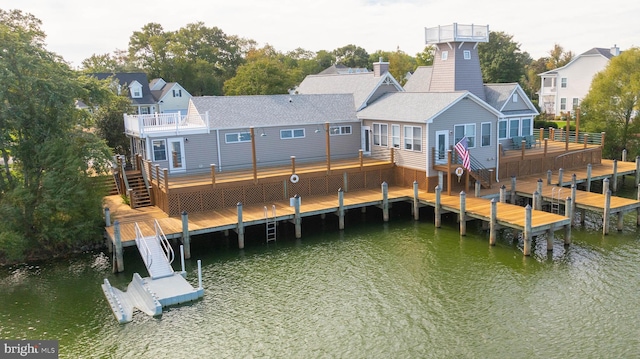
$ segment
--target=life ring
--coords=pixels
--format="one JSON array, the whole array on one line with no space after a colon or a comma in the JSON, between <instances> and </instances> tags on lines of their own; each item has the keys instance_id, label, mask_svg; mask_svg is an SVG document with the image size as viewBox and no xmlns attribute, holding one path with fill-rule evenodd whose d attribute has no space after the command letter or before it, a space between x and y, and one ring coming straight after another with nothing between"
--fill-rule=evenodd
<instances>
[{"instance_id":1,"label":"life ring","mask_svg":"<svg viewBox=\"0 0 640 359\"><path fill-rule=\"evenodd\" d=\"M464 171L462 167L457 167L455 171L455 174L459 177L461 177L463 175Z\"/></svg>"},{"instance_id":2,"label":"life ring","mask_svg":"<svg viewBox=\"0 0 640 359\"><path fill-rule=\"evenodd\" d=\"M296 174L292 174L294 175L291 175L290 179L291 183L295 183L294 184L298 182L299 180L299 176Z\"/></svg>"}]
</instances>

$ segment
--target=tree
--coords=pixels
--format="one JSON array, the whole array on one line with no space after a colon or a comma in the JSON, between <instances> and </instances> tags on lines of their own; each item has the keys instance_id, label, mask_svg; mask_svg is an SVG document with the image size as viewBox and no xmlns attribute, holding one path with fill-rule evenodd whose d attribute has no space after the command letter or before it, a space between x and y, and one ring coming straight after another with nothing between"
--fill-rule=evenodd
<instances>
[{"instance_id":1,"label":"tree","mask_svg":"<svg viewBox=\"0 0 640 359\"><path fill-rule=\"evenodd\" d=\"M558 44L554 44L554 48L548 52L550 56L547 59L546 66L546 70L552 70L563 66L569 63L573 59L574 55L571 51L565 52L562 46Z\"/></svg>"},{"instance_id":2,"label":"tree","mask_svg":"<svg viewBox=\"0 0 640 359\"><path fill-rule=\"evenodd\" d=\"M85 73L105 73L128 72L136 72L141 70L135 68L129 61L127 53L123 50L116 50L113 55L109 54L104 54L100 55L94 54L90 57L82 61L81 65L82 69Z\"/></svg>"},{"instance_id":3,"label":"tree","mask_svg":"<svg viewBox=\"0 0 640 359\"><path fill-rule=\"evenodd\" d=\"M589 92L582 101L581 109L584 114L586 128L590 131L606 132L604 155L610 158L618 157L623 149L627 149L631 154L640 155L640 150L637 136L640 132L640 118L637 113L640 109L640 48L636 47L623 52L618 56L612 58L606 68L594 76Z\"/></svg>"},{"instance_id":4,"label":"tree","mask_svg":"<svg viewBox=\"0 0 640 359\"><path fill-rule=\"evenodd\" d=\"M514 37L503 32L490 32L489 37L489 42L479 44L478 49L480 64L484 82L489 83L503 83L520 82L525 75L525 67L531 60L527 52L520 52L520 45L512 40Z\"/></svg>"},{"instance_id":5,"label":"tree","mask_svg":"<svg viewBox=\"0 0 640 359\"><path fill-rule=\"evenodd\" d=\"M379 50L370 55L370 68L372 67L374 62L378 62L381 58L389 62L389 71L394 78L403 86L406 81L406 77L407 73L412 72L417 68L415 59L398 48L395 52L387 52Z\"/></svg>"},{"instance_id":6,"label":"tree","mask_svg":"<svg viewBox=\"0 0 640 359\"><path fill-rule=\"evenodd\" d=\"M336 59L336 63L338 63L351 68L366 68L369 62L369 55L365 49L352 44L350 44L334 50L333 53Z\"/></svg>"},{"instance_id":7,"label":"tree","mask_svg":"<svg viewBox=\"0 0 640 359\"><path fill-rule=\"evenodd\" d=\"M105 99L107 88L96 80L92 80L75 72L57 55L46 50L44 44L45 34L40 28L42 22L30 14L23 14L20 10L0 11L0 40L2 47L0 54L0 103L0 152L3 158L3 168L0 177L0 259L19 259L28 253L41 252L56 253L73 247L85 241L100 241L102 214L101 201L104 194L100 186L95 185L92 174L105 172L109 154L108 146L85 128L89 123L89 112L75 108L75 101L79 99L92 106Z\"/></svg>"},{"instance_id":8,"label":"tree","mask_svg":"<svg viewBox=\"0 0 640 359\"><path fill-rule=\"evenodd\" d=\"M531 62L526 66L526 76L523 82L523 88L527 93L530 99L535 102L537 101L537 93L540 89L541 85L541 78L537 75L546 71L546 65L549 58L543 57Z\"/></svg>"},{"instance_id":9,"label":"tree","mask_svg":"<svg viewBox=\"0 0 640 359\"><path fill-rule=\"evenodd\" d=\"M422 52L416 54L416 62L417 66L432 66L433 64L435 52L435 47L432 45L427 45Z\"/></svg>"},{"instance_id":10,"label":"tree","mask_svg":"<svg viewBox=\"0 0 640 359\"><path fill-rule=\"evenodd\" d=\"M236 76L228 80L224 84L224 91L225 95L257 95L286 94L296 83L296 74L288 70L282 62L276 59L268 57L263 57L247 63L238 68Z\"/></svg>"},{"instance_id":11,"label":"tree","mask_svg":"<svg viewBox=\"0 0 640 359\"><path fill-rule=\"evenodd\" d=\"M106 141L106 143L115 153L119 154L128 155L129 149L129 140L125 134L123 118L123 113L133 113L134 111L131 105L131 100L123 94L118 96L116 92L113 92L110 100L106 103L96 109L94 114L96 131L97 135Z\"/></svg>"}]
</instances>

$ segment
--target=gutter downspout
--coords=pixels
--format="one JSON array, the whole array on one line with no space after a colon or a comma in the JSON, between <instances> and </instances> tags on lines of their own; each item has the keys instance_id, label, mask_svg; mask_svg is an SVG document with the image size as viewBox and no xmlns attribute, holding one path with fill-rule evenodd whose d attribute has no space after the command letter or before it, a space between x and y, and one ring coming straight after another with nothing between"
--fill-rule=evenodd
<instances>
[{"instance_id":1,"label":"gutter downspout","mask_svg":"<svg viewBox=\"0 0 640 359\"><path fill-rule=\"evenodd\" d=\"M496 163L495 161L496 166L495 175L495 180L497 184L499 181L499 167L501 155L500 151L499 132L499 124L501 119L499 117L495 126L496 130L496 158ZM507 124L508 126L508 121Z\"/></svg>"}]
</instances>

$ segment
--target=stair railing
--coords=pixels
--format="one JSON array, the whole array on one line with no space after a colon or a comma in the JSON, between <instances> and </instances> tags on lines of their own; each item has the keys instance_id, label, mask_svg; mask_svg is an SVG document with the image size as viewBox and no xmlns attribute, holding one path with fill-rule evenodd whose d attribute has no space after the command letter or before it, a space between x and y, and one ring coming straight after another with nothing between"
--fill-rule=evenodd
<instances>
[{"instance_id":1,"label":"stair railing","mask_svg":"<svg viewBox=\"0 0 640 359\"><path fill-rule=\"evenodd\" d=\"M153 258L152 253L139 227L137 221L134 226L135 230L136 236L135 242L142 256L146 266L148 270L152 266Z\"/></svg>"},{"instance_id":2,"label":"stair railing","mask_svg":"<svg viewBox=\"0 0 640 359\"><path fill-rule=\"evenodd\" d=\"M475 177L479 179L487 185L491 185L491 171L485 167L482 163L470 154L469 153L471 171L475 176ZM452 162L456 164L462 165L462 158L454 152L455 156Z\"/></svg>"},{"instance_id":3,"label":"stair railing","mask_svg":"<svg viewBox=\"0 0 640 359\"><path fill-rule=\"evenodd\" d=\"M164 233L157 220L155 220L155 225L156 236L163 250L164 255L169 264L170 264L174 261L175 257L174 251L166 237Z\"/></svg>"}]
</instances>

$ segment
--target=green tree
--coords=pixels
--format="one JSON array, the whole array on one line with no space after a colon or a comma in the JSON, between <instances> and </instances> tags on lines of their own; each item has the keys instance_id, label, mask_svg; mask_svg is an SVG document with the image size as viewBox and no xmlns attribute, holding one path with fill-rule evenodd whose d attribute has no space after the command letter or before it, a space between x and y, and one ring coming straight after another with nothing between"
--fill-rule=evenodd
<instances>
[{"instance_id":1,"label":"green tree","mask_svg":"<svg viewBox=\"0 0 640 359\"><path fill-rule=\"evenodd\" d=\"M129 43L129 58L136 67L144 70L147 74L149 78L154 78L161 77L167 68L171 68L172 64L171 57L168 51L168 45L172 40L172 33L165 32L160 24L154 23L149 23L144 25L141 31L135 31L130 38Z\"/></svg>"},{"instance_id":2,"label":"green tree","mask_svg":"<svg viewBox=\"0 0 640 359\"><path fill-rule=\"evenodd\" d=\"M338 63L348 67L355 68L367 68L369 61L369 55L365 49L352 44L350 44L334 50L333 53L336 59L336 63Z\"/></svg>"},{"instance_id":3,"label":"green tree","mask_svg":"<svg viewBox=\"0 0 640 359\"><path fill-rule=\"evenodd\" d=\"M318 72L330 67L334 64L336 64L336 57L334 53L333 52L329 52L325 50L321 50L316 53L316 55L315 59L318 64L320 70Z\"/></svg>"},{"instance_id":4,"label":"green tree","mask_svg":"<svg viewBox=\"0 0 640 359\"><path fill-rule=\"evenodd\" d=\"M416 65L419 66L432 66L433 64L435 51L435 47L432 45L427 45L422 52L417 53L416 56Z\"/></svg>"},{"instance_id":5,"label":"green tree","mask_svg":"<svg viewBox=\"0 0 640 359\"><path fill-rule=\"evenodd\" d=\"M34 252L57 253L86 242L100 240L102 215L101 203L104 192L93 180L92 174L104 172L110 153L106 144L85 128L90 124L88 111L75 108L77 98L93 106L106 98L107 88L99 82L80 75L72 70L60 57L46 50L44 44L45 34L40 28L42 22L30 14L23 14L20 10L0 11L0 42L3 48L0 57L0 102L0 151L3 157L3 169L0 181L0 258L17 259Z\"/></svg>"},{"instance_id":6,"label":"green tree","mask_svg":"<svg viewBox=\"0 0 640 359\"><path fill-rule=\"evenodd\" d=\"M549 58L543 57L531 62L526 66L526 76L523 82L523 88L529 97L532 101L537 102L537 93L540 89L541 85L541 78L537 75L546 71L546 64Z\"/></svg>"},{"instance_id":7,"label":"green tree","mask_svg":"<svg viewBox=\"0 0 640 359\"><path fill-rule=\"evenodd\" d=\"M296 72L286 68L283 62L279 60L274 56L267 56L257 57L253 56L252 60L239 67L235 76L224 83L224 91L225 95L257 95L280 94L285 94L297 83L295 79L299 78Z\"/></svg>"},{"instance_id":8,"label":"green tree","mask_svg":"<svg viewBox=\"0 0 640 359\"><path fill-rule=\"evenodd\" d=\"M546 70L552 70L563 66L569 63L573 59L574 55L571 51L565 52L562 46L558 44L554 44L554 48L548 52L549 56L546 62Z\"/></svg>"},{"instance_id":9,"label":"green tree","mask_svg":"<svg viewBox=\"0 0 640 359\"><path fill-rule=\"evenodd\" d=\"M406 81L406 77L407 73L412 72L417 68L416 59L407 54L399 49L394 52L378 51L370 55L370 63L369 68L372 68L374 62L378 62L381 57L385 61L389 62L389 71L394 78L403 86Z\"/></svg>"},{"instance_id":10,"label":"green tree","mask_svg":"<svg viewBox=\"0 0 640 359\"><path fill-rule=\"evenodd\" d=\"M519 44L513 41L513 36L502 32L490 32L489 37L489 42L479 44L478 51L483 80L486 83L505 83L518 82L522 81L525 75L525 67L531 60L527 52L521 52Z\"/></svg>"},{"instance_id":11,"label":"green tree","mask_svg":"<svg viewBox=\"0 0 640 359\"><path fill-rule=\"evenodd\" d=\"M640 155L640 150L637 136L640 132L640 123L638 113L640 109L640 48L636 47L623 52L618 56L612 58L606 68L594 76L589 92L582 101L581 108L586 127L588 131L606 132L604 156L611 158L619 157L623 148L627 149L631 154Z\"/></svg>"},{"instance_id":12,"label":"green tree","mask_svg":"<svg viewBox=\"0 0 640 359\"><path fill-rule=\"evenodd\" d=\"M94 115L96 132L99 137L105 140L107 144L115 153L119 154L128 155L129 150L129 140L125 134L123 118L123 113L133 113L134 111L131 105L131 100L124 95L117 95L114 91L111 97L110 95L110 100L95 110Z\"/></svg>"},{"instance_id":13,"label":"green tree","mask_svg":"<svg viewBox=\"0 0 640 359\"><path fill-rule=\"evenodd\" d=\"M106 73L129 72L137 72L141 70L136 68L129 62L127 53L123 50L116 50L113 55L109 54L104 54L100 55L94 54L88 58L82 61L81 66L82 70L86 73Z\"/></svg>"}]
</instances>

